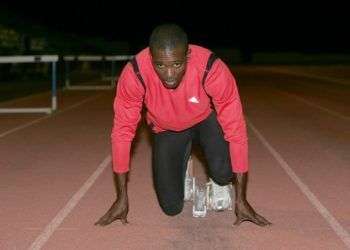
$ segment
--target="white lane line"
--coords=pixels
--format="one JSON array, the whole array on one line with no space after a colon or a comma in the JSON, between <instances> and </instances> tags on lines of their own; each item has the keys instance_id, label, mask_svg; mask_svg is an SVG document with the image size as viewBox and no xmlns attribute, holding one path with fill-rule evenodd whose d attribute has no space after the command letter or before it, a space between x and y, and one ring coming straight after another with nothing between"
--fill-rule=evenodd
<instances>
[{"instance_id":1,"label":"white lane line","mask_svg":"<svg viewBox=\"0 0 350 250\"><path fill-rule=\"evenodd\" d=\"M10 104L15 103L20 101L24 101L28 99L37 98L43 96L50 96L51 98L51 91L45 91L45 92L33 94L31 94L27 96L15 98L16 99L7 100L0 102L0 104Z\"/></svg>"},{"instance_id":2,"label":"white lane line","mask_svg":"<svg viewBox=\"0 0 350 250\"><path fill-rule=\"evenodd\" d=\"M63 221L70 213L84 196L104 170L111 162L111 157L109 154L98 167L95 171L82 186L72 197L62 209L58 213L53 219L45 228L42 232L36 239L29 248L29 250L37 250L41 249L44 245L50 238L52 234L53 234Z\"/></svg>"},{"instance_id":3,"label":"white lane line","mask_svg":"<svg viewBox=\"0 0 350 250\"><path fill-rule=\"evenodd\" d=\"M292 180L299 188L302 192L309 200L311 203L323 217L328 223L334 231L341 239L350 250L350 234L345 229L328 210L317 198L312 192L308 186L304 183L302 181L283 158L269 143L263 136L247 118L246 120L249 127L250 127L257 137L273 156L282 168Z\"/></svg>"},{"instance_id":4,"label":"white lane line","mask_svg":"<svg viewBox=\"0 0 350 250\"><path fill-rule=\"evenodd\" d=\"M47 119L59 114L63 113L79 106L85 103L95 99L99 97L102 94L98 94L100 95L90 97L85 99L84 100L66 108L62 110L57 111L56 113L39 118L32 121L16 127L4 132L0 134L0 138L2 138L8 135L20 130L28 127L32 125L40 122Z\"/></svg>"},{"instance_id":5,"label":"white lane line","mask_svg":"<svg viewBox=\"0 0 350 250\"><path fill-rule=\"evenodd\" d=\"M342 84L348 86L350 85L350 83L349 85L350 80L345 83L345 82L341 80L328 77L314 75L305 73L297 72L286 69L266 68L261 68L266 71L268 71L280 73L284 74L310 78L315 79ZM328 113L339 118L346 120L350 120L350 117L329 109L309 101L305 99L294 94L286 93L285 91L277 90L275 91L277 91L289 96L290 96L304 103Z\"/></svg>"},{"instance_id":6,"label":"white lane line","mask_svg":"<svg viewBox=\"0 0 350 250\"><path fill-rule=\"evenodd\" d=\"M70 227L59 227L61 228L57 229L57 231L72 230L79 230L79 228L75 227L76 228ZM24 228L24 230L33 231L40 231L43 229L40 227L27 227L29 228Z\"/></svg>"},{"instance_id":7,"label":"white lane line","mask_svg":"<svg viewBox=\"0 0 350 250\"><path fill-rule=\"evenodd\" d=\"M312 79L321 80L334 83L340 84L345 86L349 86L350 84L350 80L344 79L340 79L324 76L317 75L308 73L294 71L290 69L286 69L268 68L264 68L264 70L266 70L278 73L296 76L303 77L311 78Z\"/></svg>"},{"instance_id":8,"label":"white lane line","mask_svg":"<svg viewBox=\"0 0 350 250\"><path fill-rule=\"evenodd\" d=\"M324 107L307 100L294 94L288 93L284 91L278 90L276 90L276 91L288 96L289 96L302 102L308 105L323 111L328 113L341 119L348 120L350 120L350 117L348 116L342 115L342 114Z\"/></svg>"}]
</instances>

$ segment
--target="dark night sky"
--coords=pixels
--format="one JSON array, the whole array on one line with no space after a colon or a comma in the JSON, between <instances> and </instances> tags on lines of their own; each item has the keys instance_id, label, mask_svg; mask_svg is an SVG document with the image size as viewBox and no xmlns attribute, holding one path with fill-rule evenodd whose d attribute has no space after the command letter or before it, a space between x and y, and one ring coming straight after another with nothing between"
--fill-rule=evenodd
<instances>
[{"instance_id":1,"label":"dark night sky","mask_svg":"<svg viewBox=\"0 0 350 250\"><path fill-rule=\"evenodd\" d=\"M47 1L39 5L29 1L23 4L19 4L14 1L8 1L2 0L2 4L6 4L14 12L33 22L42 24L53 30L105 37L109 39L122 40L141 43L147 43L148 35L154 26L163 22L175 22L183 26L189 35L190 41L210 46L245 46L255 48L267 49L304 50L344 50L349 51L350 42L347 36L350 22L345 7L333 5L329 1L326 6L319 3L313 5L299 4L285 1L272 5L251 3L239 4L241 2L232 2L228 7L228 1L214 1L197 5L172 1L158 3L151 1L141 4L131 0L129 4L114 1L113 4L101 1L96 1L92 3L76 1Z\"/></svg>"}]
</instances>

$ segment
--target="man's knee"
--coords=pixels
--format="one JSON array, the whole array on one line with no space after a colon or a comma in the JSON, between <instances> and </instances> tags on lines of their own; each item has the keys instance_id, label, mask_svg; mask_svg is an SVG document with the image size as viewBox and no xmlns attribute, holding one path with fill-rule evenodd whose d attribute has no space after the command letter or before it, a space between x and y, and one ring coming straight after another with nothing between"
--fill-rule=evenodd
<instances>
[{"instance_id":1,"label":"man's knee","mask_svg":"<svg viewBox=\"0 0 350 250\"><path fill-rule=\"evenodd\" d=\"M226 159L225 160L219 159L215 160L217 161L212 161L212 163L209 173L210 171L210 176L213 181L219 185L223 186L228 184L232 181L233 175L232 171L231 164L230 160Z\"/></svg>"},{"instance_id":2,"label":"man's knee","mask_svg":"<svg viewBox=\"0 0 350 250\"><path fill-rule=\"evenodd\" d=\"M224 168L219 168L214 171L211 175L212 180L219 185L224 186L224 185L228 185L231 181L232 182L233 175L232 170L233 169L225 167L227 168L222 167Z\"/></svg>"},{"instance_id":3,"label":"man's knee","mask_svg":"<svg viewBox=\"0 0 350 250\"><path fill-rule=\"evenodd\" d=\"M229 175L221 175L223 176L217 175L211 176L211 179L217 184L221 186L227 185L231 183L232 181L233 176L232 173Z\"/></svg>"},{"instance_id":4,"label":"man's knee","mask_svg":"<svg viewBox=\"0 0 350 250\"><path fill-rule=\"evenodd\" d=\"M183 205L184 205L182 201L181 203L179 203L172 205L168 204L170 205L161 205L162 210L165 214L169 216L173 216L177 215L181 213L183 209Z\"/></svg>"}]
</instances>

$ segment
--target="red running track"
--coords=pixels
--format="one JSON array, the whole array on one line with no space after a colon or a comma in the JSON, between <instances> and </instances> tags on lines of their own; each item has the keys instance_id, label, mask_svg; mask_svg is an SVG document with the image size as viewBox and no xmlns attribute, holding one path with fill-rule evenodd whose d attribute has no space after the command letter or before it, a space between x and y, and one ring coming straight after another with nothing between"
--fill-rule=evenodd
<instances>
[{"instance_id":1,"label":"red running track","mask_svg":"<svg viewBox=\"0 0 350 250\"><path fill-rule=\"evenodd\" d=\"M350 249L350 243L350 153L350 86L350 79L345 76L347 71L342 68L341 83L337 82L337 73L322 69L283 67L284 72L278 67L241 67L233 69L238 81L248 125L250 156L250 176L248 188L248 199L257 211L273 222L273 226L262 228L250 223L244 223L238 227L231 227L235 217L232 211L217 213L211 212L204 218L192 218L190 204L186 204L183 213L175 217L164 216L157 203L151 180L151 150L147 129L142 127L139 131L132 161L129 186L130 210L128 218L130 222L126 227L117 222L105 228L93 226L94 222L108 209L114 199L114 193L110 160L110 133L112 122L112 103L114 95L113 91L87 92L67 91L59 93L59 112L53 115L15 114L0 115L0 249L211 249ZM0 105L2 107L9 105L41 105L48 101L48 96L43 94ZM203 176L201 161L196 158L194 164L198 175ZM315 75L319 77L305 76L305 72Z\"/></svg>"}]
</instances>

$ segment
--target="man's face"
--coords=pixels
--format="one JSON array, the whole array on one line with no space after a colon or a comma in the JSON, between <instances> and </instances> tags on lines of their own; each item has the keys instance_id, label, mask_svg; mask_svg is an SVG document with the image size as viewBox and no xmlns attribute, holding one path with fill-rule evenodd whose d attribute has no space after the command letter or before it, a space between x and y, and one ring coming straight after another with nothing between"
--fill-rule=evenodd
<instances>
[{"instance_id":1,"label":"man's face","mask_svg":"<svg viewBox=\"0 0 350 250\"><path fill-rule=\"evenodd\" d=\"M155 49L152 53L152 60L153 66L164 86L169 89L173 89L177 88L181 81L184 75L186 70L187 58L187 49L181 46L171 49Z\"/></svg>"}]
</instances>

